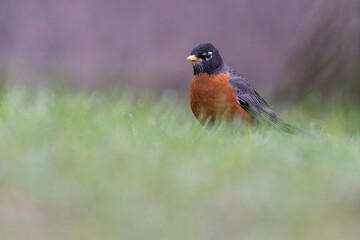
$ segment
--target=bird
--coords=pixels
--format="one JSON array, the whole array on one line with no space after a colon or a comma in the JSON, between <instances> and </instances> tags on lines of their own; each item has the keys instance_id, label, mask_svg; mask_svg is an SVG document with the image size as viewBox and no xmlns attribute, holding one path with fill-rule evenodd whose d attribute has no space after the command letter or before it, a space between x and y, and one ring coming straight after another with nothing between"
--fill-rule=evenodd
<instances>
[{"instance_id":1,"label":"bird","mask_svg":"<svg viewBox=\"0 0 360 240\"><path fill-rule=\"evenodd\" d=\"M283 120L272 110L267 102L259 94L244 76L224 63L219 51L210 43L200 43L194 47L187 59L192 62L193 68L193 77L190 92L190 105L193 113L198 120L203 124L210 122L214 122L216 118L224 116L228 119L240 119L252 125L264 125L268 127L273 128L295 135L302 134L303 131L289 124Z\"/></svg>"}]
</instances>

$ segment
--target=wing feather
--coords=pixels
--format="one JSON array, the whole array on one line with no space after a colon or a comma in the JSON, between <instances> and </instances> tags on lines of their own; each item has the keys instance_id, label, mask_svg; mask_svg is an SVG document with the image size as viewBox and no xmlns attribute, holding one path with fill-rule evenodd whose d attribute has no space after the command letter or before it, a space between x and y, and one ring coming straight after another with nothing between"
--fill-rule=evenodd
<instances>
[{"instance_id":1,"label":"wing feather","mask_svg":"<svg viewBox=\"0 0 360 240\"><path fill-rule=\"evenodd\" d=\"M233 68L228 67L230 74L230 83L232 84L236 91L237 98L239 105L247 111L257 121L268 126L276 128L294 134L300 133L300 130L290 125L278 117L263 98L258 94L244 76L232 69Z\"/></svg>"}]
</instances>

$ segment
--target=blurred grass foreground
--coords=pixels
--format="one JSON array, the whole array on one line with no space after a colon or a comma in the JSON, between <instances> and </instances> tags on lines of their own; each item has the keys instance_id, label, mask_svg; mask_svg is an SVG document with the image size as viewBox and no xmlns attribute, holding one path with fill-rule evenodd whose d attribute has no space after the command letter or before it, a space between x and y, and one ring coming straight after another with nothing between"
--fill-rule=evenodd
<instances>
[{"instance_id":1,"label":"blurred grass foreground","mask_svg":"<svg viewBox=\"0 0 360 240\"><path fill-rule=\"evenodd\" d=\"M318 135L319 139L315 140L280 134L272 131L262 132L242 126L220 123L211 128L204 128L195 121L188 106L181 101L155 100L145 97L137 99L126 93L115 95L80 93L60 93L44 89L33 94L18 88L11 88L4 94L0 108L0 185L0 239L226 239L360 239L360 138L356 130L360 116L360 109L352 110L332 105L317 114L318 121L307 116L309 102L282 114L283 118ZM319 127L311 131L311 122Z\"/></svg>"}]
</instances>

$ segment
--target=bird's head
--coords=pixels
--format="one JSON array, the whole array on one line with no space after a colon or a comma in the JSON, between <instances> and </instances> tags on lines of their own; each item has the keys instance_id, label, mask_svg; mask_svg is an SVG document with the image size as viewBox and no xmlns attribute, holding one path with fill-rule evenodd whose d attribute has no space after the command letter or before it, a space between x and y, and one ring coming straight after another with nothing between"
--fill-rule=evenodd
<instances>
[{"instance_id":1,"label":"bird's head","mask_svg":"<svg viewBox=\"0 0 360 240\"><path fill-rule=\"evenodd\" d=\"M210 43L203 43L199 44L192 50L190 56L186 58L193 63L194 75L201 74L201 73L214 74L221 72L223 66L223 62L221 57L217 49Z\"/></svg>"}]
</instances>

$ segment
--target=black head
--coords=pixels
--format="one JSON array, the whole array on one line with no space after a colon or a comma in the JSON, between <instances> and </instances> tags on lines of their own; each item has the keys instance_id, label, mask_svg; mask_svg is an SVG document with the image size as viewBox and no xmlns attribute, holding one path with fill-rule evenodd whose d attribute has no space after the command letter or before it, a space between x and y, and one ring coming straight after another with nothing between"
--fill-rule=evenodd
<instances>
[{"instance_id":1,"label":"black head","mask_svg":"<svg viewBox=\"0 0 360 240\"><path fill-rule=\"evenodd\" d=\"M200 74L203 73L212 74L216 74L222 71L223 65L224 65L221 57L217 49L210 43L201 43L196 46L191 52L191 55L186 59L193 63L194 75Z\"/></svg>"}]
</instances>

